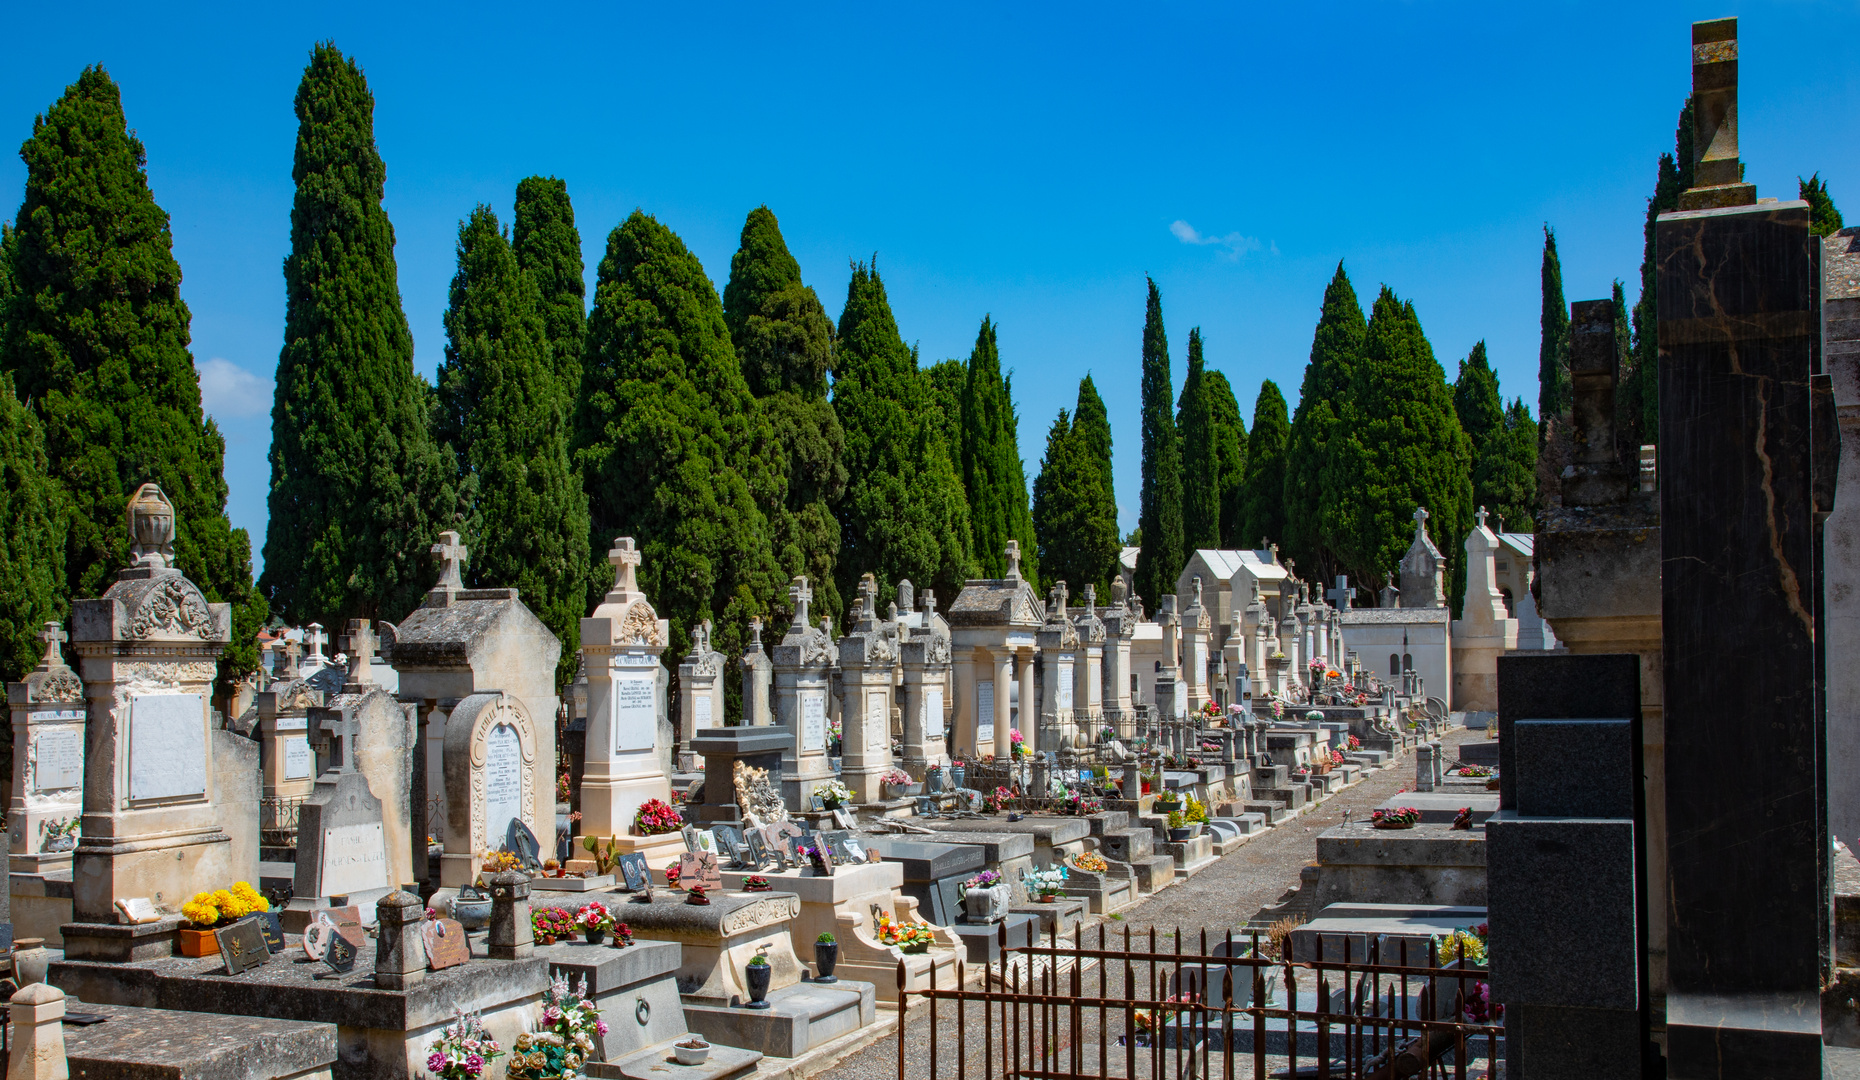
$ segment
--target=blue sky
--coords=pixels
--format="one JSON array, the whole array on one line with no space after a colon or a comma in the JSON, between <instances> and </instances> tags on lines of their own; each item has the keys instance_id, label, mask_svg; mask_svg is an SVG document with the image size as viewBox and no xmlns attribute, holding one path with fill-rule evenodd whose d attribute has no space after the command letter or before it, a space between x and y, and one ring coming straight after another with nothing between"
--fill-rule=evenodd
<instances>
[{"instance_id":1,"label":"blue sky","mask_svg":"<svg viewBox=\"0 0 1860 1080\"><path fill-rule=\"evenodd\" d=\"M1557 228L1569 299L1605 296L1617 276L1637 286L1644 204L1689 84L1689 21L1740 15L1742 153L1760 194L1794 198L1797 177L1819 170L1851 214L1860 215L1860 75L1837 43L1860 39L1860 7L1852 4L1414 4L971 6L768 6L164 5L23 6L8 16L13 47L0 71L0 145L15 147L86 62L102 62L122 86L130 122L148 147L150 182L172 220L207 406L227 431L231 518L263 546L271 378L281 341L295 122L290 102L312 42L329 38L363 65L373 89L403 296L422 373L437 367L458 221L484 201L507 221L516 181L536 172L568 180L592 277L607 233L637 206L660 217L696 252L721 290L745 213L766 201L827 309L838 317L851 260L877 256L902 331L928 361L967 355L984 313L998 322L1003 363L1014 371L1022 456L1032 476L1051 421L1089 370L1110 405L1122 525L1134 526L1139 482L1138 367L1146 272L1160 283L1179 385L1189 327L1203 328L1208 363L1229 375L1248 418L1261 378L1274 378L1294 402L1325 281L1342 258L1366 306L1383 281L1415 304L1449 379L1474 341L1485 339L1505 393L1535 401L1541 226ZM0 211L16 210L25 170L13 152L0 156Z\"/></svg>"}]
</instances>

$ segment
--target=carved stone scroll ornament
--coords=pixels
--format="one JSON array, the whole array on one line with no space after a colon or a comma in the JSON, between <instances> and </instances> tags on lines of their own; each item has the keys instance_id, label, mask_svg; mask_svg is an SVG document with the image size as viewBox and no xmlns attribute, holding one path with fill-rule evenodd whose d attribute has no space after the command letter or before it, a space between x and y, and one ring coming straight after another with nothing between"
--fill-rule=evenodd
<instances>
[{"instance_id":1,"label":"carved stone scroll ornament","mask_svg":"<svg viewBox=\"0 0 1860 1080\"><path fill-rule=\"evenodd\" d=\"M771 896L730 912L721 921L720 932L724 937L797 918L800 913L798 896Z\"/></svg>"},{"instance_id":2,"label":"carved stone scroll ornament","mask_svg":"<svg viewBox=\"0 0 1860 1080\"><path fill-rule=\"evenodd\" d=\"M662 646L666 643L660 638L660 629L656 615L649 605L643 602L637 602L630 606L620 628L619 635L622 644L637 645Z\"/></svg>"},{"instance_id":3,"label":"carved stone scroll ornament","mask_svg":"<svg viewBox=\"0 0 1860 1080\"><path fill-rule=\"evenodd\" d=\"M46 702L73 702L82 701L84 697L83 683L76 675L68 671L54 673L39 683L35 700Z\"/></svg>"},{"instance_id":4,"label":"carved stone scroll ornament","mask_svg":"<svg viewBox=\"0 0 1860 1080\"><path fill-rule=\"evenodd\" d=\"M205 640L213 638L217 627L206 602L198 589L185 579L177 576L162 580L151 589L132 618L127 634L130 638L145 639L157 633L170 634L191 634Z\"/></svg>"}]
</instances>

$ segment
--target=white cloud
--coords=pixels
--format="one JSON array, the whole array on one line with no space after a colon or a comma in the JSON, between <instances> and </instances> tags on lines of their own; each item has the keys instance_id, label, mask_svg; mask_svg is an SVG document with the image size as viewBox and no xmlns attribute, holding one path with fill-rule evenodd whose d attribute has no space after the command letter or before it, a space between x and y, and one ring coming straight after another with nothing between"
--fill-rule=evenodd
<instances>
[{"instance_id":1,"label":"white cloud","mask_svg":"<svg viewBox=\"0 0 1860 1080\"><path fill-rule=\"evenodd\" d=\"M1248 237L1236 232L1229 233L1223 236L1205 236L1184 220L1179 219L1170 224L1170 232L1181 242L1186 244L1219 247L1223 258L1232 261L1249 252L1263 250L1266 246L1258 238ZM1271 253L1277 255L1276 242L1271 245Z\"/></svg>"},{"instance_id":2,"label":"white cloud","mask_svg":"<svg viewBox=\"0 0 1860 1080\"><path fill-rule=\"evenodd\" d=\"M272 405L273 389L271 381L254 375L232 362L222 358L215 357L196 364L204 410L218 418L259 416L267 413Z\"/></svg>"}]
</instances>

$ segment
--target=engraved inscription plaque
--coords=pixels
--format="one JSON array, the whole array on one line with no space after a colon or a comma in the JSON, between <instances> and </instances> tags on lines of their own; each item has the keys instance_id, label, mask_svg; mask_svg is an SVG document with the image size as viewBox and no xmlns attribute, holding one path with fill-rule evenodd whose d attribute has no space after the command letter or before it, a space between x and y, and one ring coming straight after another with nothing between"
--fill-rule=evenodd
<instances>
[{"instance_id":1,"label":"engraved inscription plaque","mask_svg":"<svg viewBox=\"0 0 1860 1080\"><path fill-rule=\"evenodd\" d=\"M149 694L135 696L131 703L129 751L129 795L132 800L175 798L204 795L206 788L205 704L202 694Z\"/></svg>"},{"instance_id":2,"label":"engraved inscription plaque","mask_svg":"<svg viewBox=\"0 0 1860 1080\"><path fill-rule=\"evenodd\" d=\"M656 746L657 728L656 697L656 677L653 673L621 672L614 676L613 751L648 750Z\"/></svg>"},{"instance_id":3,"label":"engraved inscription plaque","mask_svg":"<svg viewBox=\"0 0 1860 1080\"><path fill-rule=\"evenodd\" d=\"M81 785L83 778L82 735L74 730L44 732L33 740L36 758L35 789L41 792L72 788Z\"/></svg>"},{"instance_id":4,"label":"engraved inscription plaque","mask_svg":"<svg viewBox=\"0 0 1860 1080\"><path fill-rule=\"evenodd\" d=\"M520 819L522 800L522 765L520 739L515 728L507 724L498 724L486 735L484 799L485 836L501 838L506 834L511 820Z\"/></svg>"}]
</instances>

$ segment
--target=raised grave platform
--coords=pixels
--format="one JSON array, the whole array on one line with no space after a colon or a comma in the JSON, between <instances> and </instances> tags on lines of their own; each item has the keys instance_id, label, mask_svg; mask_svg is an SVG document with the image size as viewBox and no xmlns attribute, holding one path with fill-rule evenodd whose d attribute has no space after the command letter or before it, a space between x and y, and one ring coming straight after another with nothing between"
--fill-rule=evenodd
<instances>
[{"instance_id":1,"label":"raised grave platform","mask_svg":"<svg viewBox=\"0 0 1860 1080\"><path fill-rule=\"evenodd\" d=\"M672 942L642 941L624 948L578 942L536 947L535 955L547 961L550 975L565 975L572 984L585 980L589 997L594 1001L608 1023L608 1032L597 1040L603 1058L612 1062L682 1036L688 1031L674 976L680 965L680 946Z\"/></svg>"},{"instance_id":2,"label":"raised grave platform","mask_svg":"<svg viewBox=\"0 0 1860 1080\"><path fill-rule=\"evenodd\" d=\"M1343 960L1347 943L1352 961L1365 962L1372 942L1379 943L1382 964L1399 964L1401 944L1407 943L1409 966L1425 966L1429 939L1486 922L1486 908L1479 906L1383 904L1333 904L1322 909L1314 919L1292 930L1293 959L1301 963L1316 959L1318 941L1322 939L1324 959L1334 961Z\"/></svg>"},{"instance_id":3,"label":"raised grave platform","mask_svg":"<svg viewBox=\"0 0 1860 1080\"><path fill-rule=\"evenodd\" d=\"M1011 948L1032 946L1034 933L1040 922L1034 915L1010 913L1000 923L982 924L957 923L950 928L964 942L966 960L970 963L989 963L1001 959L1004 931L1006 947Z\"/></svg>"},{"instance_id":4,"label":"raised grave platform","mask_svg":"<svg viewBox=\"0 0 1860 1080\"><path fill-rule=\"evenodd\" d=\"M63 1025L63 1036L70 1076L92 1080L312 1080L329 1076L337 1061L337 1029L329 1024L263 1017L213 1015L194 1012L85 1002L66 996L65 1012L99 1014L109 1018L101 1023Z\"/></svg>"},{"instance_id":5,"label":"raised grave platform","mask_svg":"<svg viewBox=\"0 0 1860 1080\"><path fill-rule=\"evenodd\" d=\"M1499 808L1499 795L1495 792L1464 793L1437 791L1429 793L1413 792L1395 795L1384 801L1379 808L1386 809L1409 807L1420 811L1422 824L1452 824L1461 808L1470 807L1473 811L1472 818L1475 825L1483 824Z\"/></svg>"},{"instance_id":6,"label":"raised grave platform","mask_svg":"<svg viewBox=\"0 0 1860 1080\"><path fill-rule=\"evenodd\" d=\"M1453 830L1447 825L1421 824L1406 830L1381 830L1363 821L1334 826L1319 834L1315 842L1319 874L1314 904L1319 908L1336 903L1404 903L1430 905L1484 906L1486 898L1485 835L1483 828Z\"/></svg>"}]
</instances>

